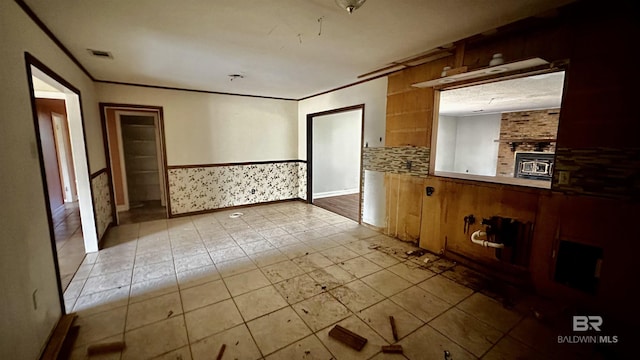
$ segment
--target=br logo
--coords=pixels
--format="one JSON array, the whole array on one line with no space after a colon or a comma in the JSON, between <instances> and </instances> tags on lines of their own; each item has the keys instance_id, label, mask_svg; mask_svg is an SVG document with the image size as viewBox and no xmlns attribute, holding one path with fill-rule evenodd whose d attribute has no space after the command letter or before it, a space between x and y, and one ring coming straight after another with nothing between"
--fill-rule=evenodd
<instances>
[{"instance_id":1,"label":"br logo","mask_svg":"<svg viewBox=\"0 0 640 360\"><path fill-rule=\"evenodd\" d=\"M597 331L601 331L600 327L603 322L602 316L573 316L573 331L587 331L592 330Z\"/></svg>"}]
</instances>

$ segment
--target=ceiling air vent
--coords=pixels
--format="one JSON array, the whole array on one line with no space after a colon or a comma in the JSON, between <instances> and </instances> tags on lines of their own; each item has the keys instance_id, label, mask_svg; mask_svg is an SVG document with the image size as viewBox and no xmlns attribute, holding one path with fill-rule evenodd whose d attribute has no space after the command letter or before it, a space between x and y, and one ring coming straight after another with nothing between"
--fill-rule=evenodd
<instances>
[{"instance_id":1,"label":"ceiling air vent","mask_svg":"<svg viewBox=\"0 0 640 360\"><path fill-rule=\"evenodd\" d=\"M87 49L88 52L94 56L101 58L104 58L113 59L113 55L110 52L106 51L91 49Z\"/></svg>"}]
</instances>

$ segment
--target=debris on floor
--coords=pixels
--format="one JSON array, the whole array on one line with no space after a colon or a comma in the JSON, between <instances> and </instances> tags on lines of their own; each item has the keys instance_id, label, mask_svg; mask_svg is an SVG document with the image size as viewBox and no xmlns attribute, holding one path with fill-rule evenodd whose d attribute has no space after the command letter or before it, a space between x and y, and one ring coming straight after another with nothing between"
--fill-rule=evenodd
<instances>
[{"instance_id":1,"label":"debris on floor","mask_svg":"<svg viewBox=\"0 0 640 360\"><path fill-rule=\"evenodd\" d=\"M454 360L451 357L451 355L449 351L445 350L444 351L444 360Z\"/></svg>"},{"instance_id":2,"label":"debris on floor","mask_svg":"<svg viewBox=\"0 0 640 360\"><path fill-rule=\"evenodd\" d=\"M410 256L414 256L418 257L423 255L427 252L426 251L422 249L418 249L416 250L411 250L406 252L406 254Z\"/></svg>"},{"instance_id":3,"label":"debris on floor","mask_svg":"<svg viewBox=\"0 0 640 360\"><path fill-rule=\"evenodd\" d=\"M244 215L242 212L235 212L231 214L230 213L229 218L238 218Z\"/></svg>"},{"instance_id":4,"label":"debris on floor","mask_svg":"<svg viewBox=\"0 0 640 360\"><path fill-rule=\"evenodd\" d=\"M356 350L359 351L364 347L368 340L365 338L339 325L335 325L329 332L329 336L335 339Z\"/></svg>"},{"instance_id":5,"label":"debris on floor","mask_svg":"<svg viewBox=\"0 0 640 360\"><path fill-rule=\"evenodd\" d=\"M91 345L87 348L87 355L91 356L93 355L109 353L122 351L125 347L125 343L122 341L114 341L116 342L111 342L99 343Z\"/></svg>"},{"instance_id":6,"label":"debris on floor","mask_svg":"<svg viewBox=\"0 0 640 360\"><path fill-rule=\"evenodd\" d=\"M222 344L222 345L220 349L216 358L216 360L221 360L225 351L226 347L226 344Z\"/></svg>"},{"instance_id":7,"label":"debris on floor","mask_svg":"<svg viewBox=\"0 0 640 360\"><path fill-rule=\"evenodd\" d=\"M392 336L393 334L394 341L398 342L398 337L397 330L394 317L393 316L389 316L390 323L392 331Z\"/></svg>"},{"instance_id":8,"label":"debris on floor","mask_svg":"<svg viewBox=\"0 0 640 360\"><path fill-rule=\"evenodd\" d=\"M401 354L403 353L403 349L401 345L396 344L394 345L388 345L382 346L382 352L385 353L390 353Z\"/></svg>"}]
</instances>

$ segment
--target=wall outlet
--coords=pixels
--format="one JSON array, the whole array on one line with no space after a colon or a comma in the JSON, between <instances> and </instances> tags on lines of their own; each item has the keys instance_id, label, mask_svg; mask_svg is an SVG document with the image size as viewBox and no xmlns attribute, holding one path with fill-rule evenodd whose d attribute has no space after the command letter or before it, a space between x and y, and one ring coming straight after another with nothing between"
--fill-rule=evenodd
<instances>
[{"instance_id":1,"label":"wall outlet","mask_svg":"<svg viewBox=\"0 0 640 360\"><path fill-rule=\"evenodd\" d=\"M569 185L570 183L570 172L568 171L559 171L558 174L558 184L561 185Z\"/></svg>"}]
</instances>

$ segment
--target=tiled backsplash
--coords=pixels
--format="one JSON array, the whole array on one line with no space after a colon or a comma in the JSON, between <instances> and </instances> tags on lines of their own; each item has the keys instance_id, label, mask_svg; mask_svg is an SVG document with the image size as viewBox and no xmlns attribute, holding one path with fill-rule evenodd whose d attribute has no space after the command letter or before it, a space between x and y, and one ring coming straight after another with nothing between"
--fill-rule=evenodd
<instances>
[{"instance_id":1,"label":"tiled backsplash","mask_svg":"<svg viewBox=\"0 0 640 360\"><path fill-rule=\"evenodd\" d=\"M294 199L306 194L306 164L293 160L292 161L218 166L217 165L197 167L173 167L168 170L171 214L175 215L235 206L281 200Z\"/></svg>"},{"instance_id":2,"label":"tiled backsplash","mask_svg":"<svg viewBox=\"0 0 640 360\"><path fill-rule=\"evenodd\" d=\"M111 197L109 185L109 176L107 171L101 171L99 175L92 177L91 182L92 192L96 218L96 224L98 235L98 239L101 239L105 232L109 224L113 222L112 212Z\"/></svg>"},{"instance_id":3,"label":"tiled backsplash","mask_svg":"<svg viewBox=\"0 0 640 360\"><path fill-rule=\"evenodd\" d=\"M418 176L428 176L429 164L430 148L426 147L420 147L404 146L402 147L367 147L363 149L363 166L365 170L394 173L408 174Z\"/></svg>"},{"instance_id":4,"label":"tiled backsplash","mask_svg":"<svg viewBox=\"0 0 640 360\"><path fill-rule=\"evenodd\" d=\"M566 192L603 197L610 197L636 200L640 198L640 148L605 148L600 147L579 149L558 148L556 152L556 165L552 189ZM559 171L567 171L569 175L569 185L558 185Z\"/></svg>"}]
</instances>

